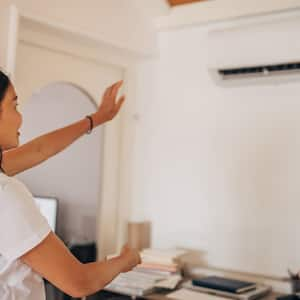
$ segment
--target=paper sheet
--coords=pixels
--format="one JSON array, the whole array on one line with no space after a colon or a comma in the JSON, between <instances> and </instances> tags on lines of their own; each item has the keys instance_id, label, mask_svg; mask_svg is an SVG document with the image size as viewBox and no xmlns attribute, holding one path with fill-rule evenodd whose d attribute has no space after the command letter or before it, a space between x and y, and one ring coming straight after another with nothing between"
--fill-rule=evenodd
<instances>
[{"instance_id":1,"label":"paper sheet","mask_svg":"<svg viewBox=\"0 0 300 300\"><path fill-rule=\"evenodd\" d=\"M199 292L194 291L182 288L183 289L180 289L167 295L168 298L179 300L228 300L228 298L217 296Z\"/></svg>"}]
</instances>

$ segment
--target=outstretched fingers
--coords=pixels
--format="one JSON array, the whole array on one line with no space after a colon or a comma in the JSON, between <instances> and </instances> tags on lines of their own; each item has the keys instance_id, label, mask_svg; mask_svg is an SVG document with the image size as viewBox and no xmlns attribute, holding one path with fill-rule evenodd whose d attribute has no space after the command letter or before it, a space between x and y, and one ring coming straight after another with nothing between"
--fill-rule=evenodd
<instances>
[{"instance_id":1,"label":"outstretched fingers","mask_svg":"<svg viewBox=\"0 0 300 300\"><path fill-rule=\"evenodd\" d=\"M118 92L123 83L123 80L117 82L111 87L110 96L110 97L114 99L115 101Z\"/></svg>"},{"instance_id":2,"label":"outstretched fingers","mask_svg":"<svg viewBox=\"0 0 300 300\"><path fill-rule=\"evenodd\" d=\"M125 95L122 95L119 99L115 107L116 114L117 113L118 113L123 104L125 100Z\"/></svg>"}]
</instances>

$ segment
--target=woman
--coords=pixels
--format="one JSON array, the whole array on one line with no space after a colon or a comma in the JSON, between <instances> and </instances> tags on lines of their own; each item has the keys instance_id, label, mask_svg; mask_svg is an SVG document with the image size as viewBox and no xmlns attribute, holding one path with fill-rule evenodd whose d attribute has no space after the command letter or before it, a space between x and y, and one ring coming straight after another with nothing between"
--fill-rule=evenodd
<instances>
[{"instance_id":1,"label":"woman","mask_svg":"<svg viewBox=\"0 0 300 300\"><path fill-rule=\"evenodd\" d=\"M122 81L116 83L107 89L103 96L102 102L97 112L73 124L37 138L19 147L19 132L22 122L22 116L17 110L17 96L13 85L5 74L0 71L0 144L3 154L0 163L1 170L0 177L0 228L1 232L0 241L0 300L40 300L45 299L45 295L42 276L66 293L77 298L86 296L94 293L101 289L120 273L129 271L141 261L138 252L125 246L118 257L104 261L85 264L80 263L69 251L64 244L51 230L46 220L40 213L34 202L32 195L23 183L11 177L42 162L64 149L85 133L90 133L93 128L114 118L125 100L124 95L116 103L116 97Z\"/></svg>"}]
</instances>

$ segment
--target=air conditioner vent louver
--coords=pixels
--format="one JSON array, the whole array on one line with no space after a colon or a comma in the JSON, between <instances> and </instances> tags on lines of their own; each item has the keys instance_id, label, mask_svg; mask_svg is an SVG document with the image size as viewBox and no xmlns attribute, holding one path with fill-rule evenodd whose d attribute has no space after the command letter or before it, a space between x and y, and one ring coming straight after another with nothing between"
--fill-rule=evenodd
<instances>
[{"instance_id":1,"label":"air conditioner vent louver","mask_svg":"<svg viewBox=\"0 0 300 300\"><path fill-rule=\"evenodd\" d=\"M219 75L221 76L223 80L236 78L237 79L252 77L279 75L298 73L300 73L300 62L294 62L292 63L288 63L268 65L248 67L231 68L221 69L218 70Z\"/></svg>"}]
</instances>

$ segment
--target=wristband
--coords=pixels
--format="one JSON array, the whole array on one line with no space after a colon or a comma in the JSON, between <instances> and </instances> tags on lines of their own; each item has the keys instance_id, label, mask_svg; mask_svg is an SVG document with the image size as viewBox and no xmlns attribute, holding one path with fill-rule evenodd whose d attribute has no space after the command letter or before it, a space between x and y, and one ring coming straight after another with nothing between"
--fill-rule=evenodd
<instances>
[{"instance_id":1,"label":"wristband","mask_svg":"<svg viewBox=\"0 0 300 300\"><path fill-rule=\"evenodd\" d=\"M92 131L94 127L94 125L92 117L89 115L85 117L89 120L90 124L90 127L88 131L87 130L87 134L90 134Z\"/></svg>"}]
</instances>

